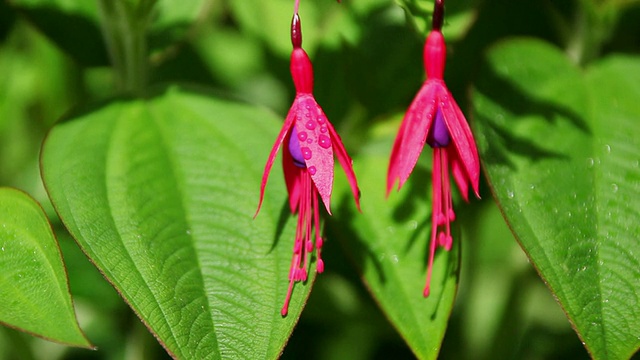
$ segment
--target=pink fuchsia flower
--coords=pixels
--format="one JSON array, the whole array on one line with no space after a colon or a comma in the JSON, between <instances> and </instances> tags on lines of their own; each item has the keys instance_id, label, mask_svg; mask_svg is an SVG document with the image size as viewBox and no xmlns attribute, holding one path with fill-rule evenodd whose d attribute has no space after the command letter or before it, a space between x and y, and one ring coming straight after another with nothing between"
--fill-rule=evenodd
<instances>
[{"instance_id":1,"label":"pink fuchsia flower","mask_svg":"<svg viewBox=\"0 0 640 360\"><path fill-rule=\"evenodd\" d=\"M343 168L351 188L356 203L359 209L359 191L351 160L345 149L339 136L316 101L313 95L313 73L311 61L301 46L302 41L300 23L297 7L293 18L291 34L293 49L290 68L296 91L296 96L268 158L261 183L260 196L257 214L263 201L265 188L272 165L279 150L284 142L286 148L283 152L283 167L289 198L291 212L298 215L297 226L289 277L289 286L281 314L286 317L294 283L307 280L310 260L315 251L317 273L323 272L324 264L320 254L323 240L320 234L320 225L319 202L321 200L329 214L334 175L334 153Z\"/></svg>"},{"instance_id":2,"label":"pink fuchsia flower","mask_svg":"<svg viewBox=\"0 0 640 360\"><path fill-rule=\"evenodd\" d=\"M446 56L446 45L441 31L442 13L438 14L437 1L434 15L434 28L427 37L424 52L424 63L427 75L427 79L407 110L392 150L387 180L387 197L398 180L398 190L405 183L412 171L425 144L429 144L433 149L433 197L432 226L426 283L423 294L426 298L430 292L430 284L434 255L437 247L444 247L448 252L452 245L452 240L450 225L455 219L451 195L449 172L453 174L454 179L464 200L468 202L468 189L470 184L477 198L479 195L479 181L480 165L474 138L462 112L449 91L443 79Z\"/></svg>"}]
</instances>

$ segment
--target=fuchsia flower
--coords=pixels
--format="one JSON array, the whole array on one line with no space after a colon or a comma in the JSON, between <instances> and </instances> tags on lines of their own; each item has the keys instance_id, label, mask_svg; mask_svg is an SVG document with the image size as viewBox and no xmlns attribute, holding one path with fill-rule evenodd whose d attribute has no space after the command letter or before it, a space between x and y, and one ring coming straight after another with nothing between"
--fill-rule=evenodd
<instances>
[{"instance_id":1,"label":"fuchsia flower","mask_svg":"<svg viewBox=\"0 0 640 360\"><path fill-rule=\"evenodd\" d=\"M443 79L446 56L446 45L441 32L443 1L436 1L434 16L434 26L427 38L424 50L424 64L427 75L427 79L407 110L392 150L387 179L387 196L398 180L398 189L405 183L416 164L425 142L433 148L433 201L432 226L426 284L423 295L427 297L430 292L430 283L432 268L436 247L440 246L450 251L452 244L450 225L455 218L452 202L449 174L450 170L464 200L468 202L468 188L470 184L476 196L479 197L479 176L480 168L478 154L473 136L462 112L449 91Z\"/></svg>"},{"instance_id":2,"label":"fuchsia flower","mask_svg":"<svg viewBox=\"0 0 640 360\"><path fill-rule=\"evenodd\" d=\"M311 61L301 46L302 40L297 1L292 22L291 34L293 49L290 68L296 91L296 96L270 154L266 164L261 184L260 197L257 214L261 206L269 173L280 147L284 142L286 149L283 153L283 165L291 212L299 214L292 259L289 275L289 286L286 298L281 312L282 316L286 316L294 284L299 281L306 281L308 275L307 271L311 257L315 250L317 272L322 273L325 267L321 257L321 249L323 242L320 232L319 197L330 215L330 203L334 174L334 152L345 172L359 209L359 192L351 160L344 147L339 136L316 101L312 93L313 87L313 73Z\"/></svg>"}]
</instances>

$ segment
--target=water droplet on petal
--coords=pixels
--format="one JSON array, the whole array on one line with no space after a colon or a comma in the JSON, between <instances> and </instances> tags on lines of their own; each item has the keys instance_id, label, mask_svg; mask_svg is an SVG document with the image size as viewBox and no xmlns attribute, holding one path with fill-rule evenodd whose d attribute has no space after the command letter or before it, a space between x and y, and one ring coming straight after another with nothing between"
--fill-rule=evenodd
<instances>
[{"instance_id":1,"label":"water droplet on petal","mask_svg":"<svg viewBox=\"0 0 640 360\"><path fill-rule=\"evenodd\" d=\"M326 133L328 130L326 126L321 126L320 131L322 133Z\"/></svg>"},{"instance_id":2,"label":"water droplet on petal","mask_svg":"<svg viewBox=\"0 0 640 360\"><path fill-rule=\"evenodd\" d=\"M307 140L308 135L307 134L306 132L300 132L299 131L298 136L299 141L303 141Z\"/></svg>"},{"instance_id":3,"label":"water droplet on petal","mask_svg":"<svg viewBox=\"0 0 640 360\"><path fill-rule=\"evenodd\" d=\"M306 122L305 127L310 130L314 130L316 127L316 123L312 120L310 120Z\"/></svg>"},{"instance_id":4,"label":"water droplet on petal","mask_svg":"<svg viewBox=\"0 0 640 360\"><path fill-rule=\"evenodd\" d=\"M311 175L315 175L317 170L316 171L316 167L314 166L310 166L308 169L308 170L310 174Z\"/></svg>"},{"instance_id":5,"label":"water droplet on petal","mask_svg":"<svg viewBox=\"0 0 640 360\"><path fill-rule=\"evenodd\" d=\"M317 121L318 123L322 125L323 124L326 122L325 118L321 116L318 116Z\"/></svg>"},{"instance_id":6,"label":"water droplet on petal","mask_svg":"<svg viewBox=\"0 0 640 360\"><path fill-rule=\"evenodd\" d=\"M312 154L311 150L307 147L302 147L301 149L302 155L305 160L307 160L311 159L312 155Z\"/></svg>"},{"instance_id":7,"label":"water droplet on petal","mask_svg":"<svg viewBox=\"0 0 640 360\"><path fill-rule=\"evenodd\" d=\"M308 138L307 141L308 145L309 144L313 143L313 139L312 138Z\"/></svg>"},{"instance_id":8,"label":"water droplet on petal","mask_svg":"<svg viewBox=\"0 0 640 360\"><path fill-rule=\"evenodd\" d=\"M321 147L325 149L327 149L331 147L331 142L330 138L326 135L320 134L318 140L320 148Z\"/></svg>"}]
</instances>

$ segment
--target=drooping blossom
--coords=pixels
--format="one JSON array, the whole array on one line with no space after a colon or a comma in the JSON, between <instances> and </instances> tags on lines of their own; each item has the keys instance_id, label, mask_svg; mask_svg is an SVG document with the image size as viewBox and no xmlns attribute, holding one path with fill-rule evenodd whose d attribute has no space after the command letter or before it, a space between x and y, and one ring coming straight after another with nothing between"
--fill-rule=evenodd
<instances>
[{"instance_id":1,"label":"drooping blossom","mask_svg":"<svg viewBox=\"0 0 640 360\"><path fill-rule=\"evenodd\" d=\"M290 68L296 91L296 96L268 158L261 183L260 198L257 214L263 201L265 188L272 165L281 146L286 146L282 156L285 180L287 187L291 212L298 215L293 255L289 272L289 286L281 314L286 317L294 283L307 280L310 262L315 254L317 273L323 272L324 264L321 255L322 243L319 206L321 200L329 214L334 175L334 153L345 172L356 202L359 209L359 191L352 165L352 161L345 149L339 136L316 101L313 94L313 71L311 61L301 46L302 42L300 19L297 11L298 7L297 1L290 31L293 47Z\"/></svg>"},{"instance_id":2,"label":"drooping blossom","mask_svg":"<svg viewBox=\"0 0 640 360\"><path fill-rule=\"evenodd\" d=\"M428 35L424 49L424 62L427 78L406 113L392 149L387 180L387 196L398 180L398 190L405 183L416 164L425 142L433 148L433 163L432 178L433 194L432 225L426 283L423 294L426 298L430 292L430 284L434 255L437 247L444 247L448 252L452 247L451 224L455 219L451 194L450 171L464 200L468 202L468 190L470 184L475 194L479 198L479 181L480 165L474 138L463 114L447 87L443 79L446 56L446 47L444 38L440 30L443 16L443 0L438 0L435 4L432 30Z\"/></svg>"}]
</instances>

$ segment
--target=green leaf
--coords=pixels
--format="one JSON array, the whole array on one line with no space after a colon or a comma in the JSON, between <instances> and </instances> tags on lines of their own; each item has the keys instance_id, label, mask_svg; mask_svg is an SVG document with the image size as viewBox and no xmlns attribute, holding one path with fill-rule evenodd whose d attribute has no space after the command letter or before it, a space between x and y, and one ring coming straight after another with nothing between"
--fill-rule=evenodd
<instances>
[{"instance_id":1,"label":"green leaf","mask_svg":"<svg viewBox=\"0 0 640 360\"><path fill-rule=\"evenodd\" d=\"M81 114L53 129L44 145L42 159L43 177L53 203L64 223L87 254L169 352L177 359L275 358L282 350L298 318L310 291L310 283L296 285L287 318L279 314L287 291L294 222L289 215L283 178L275 166L261 213L254 219L263 167L282 120L268 112L194 92L173 88L150 99L115 100L91 112Z\"/></svg>"},{"instance_id":2,"label":"green leaf","mask_svg":"<svg viewBox=\"0 0 640 360\"><path fill-rule=\"evenodd\" d=\"M640 191L639 143L633 135L640 132L640 109L637 100L640 96L640 66L637 58L609 60L588 69L586 78L560 51L540 41L518 38L501 44L489 52L473 95L475 128L486 173L496 198L514 233L536 268L560 302L576 331L593 357L597 359L627 359L636 351L640 344L640 246L638 242L640 205L637 195Z\"/></svg>"},{"instance_id":3,"label":"green leaf","mask_svg":"<svg viewBox=\"0 0 640 360\"><path fill-rule=\"evenodd\" d=\"M390 321L396 328L419 359L437 359L457 290L460 252L459 236L455 236L454 245L450 252L438 250L435 256L431 286L431 296L423 298L431 227L431 208L429 175L424 165L419 163L406 186L399 193L394 191L389 198L385 198L386 180L391 134L387 134L382 141L378 139L366 146L354 161L354 169L358 178L362 196L361 201L362 213L358 213L349 194L345 192L339 211L335 215L343 229L341 240L362 276L366 285Z\"/></svg>"},{"instance_id":4,"label":"green leaf","mask_svg":"<svg viewBox=\"0 0 640 360\"><path fill-rule=\"evenodd\" d=\"M0 322L46 339L73 346L92 347L78 326L69 290L66 273L58 245L47 218L41 207L28 195L18 190L10 188L0 188L0 270Z\"/></svg>"}]
</instances>

